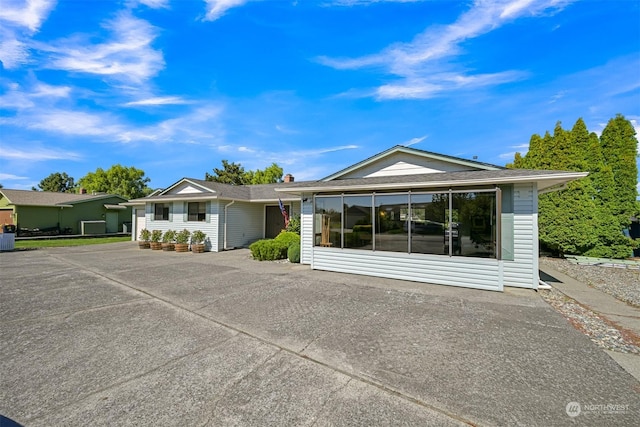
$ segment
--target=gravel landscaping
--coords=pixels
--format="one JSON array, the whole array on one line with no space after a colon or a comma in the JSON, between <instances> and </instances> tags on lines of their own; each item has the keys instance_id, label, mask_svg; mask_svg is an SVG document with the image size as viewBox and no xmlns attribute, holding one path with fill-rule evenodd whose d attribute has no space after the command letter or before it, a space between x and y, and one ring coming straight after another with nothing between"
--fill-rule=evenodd
<instances>
[{"instance_id":1,"label":"gravel landscaping","mask_svg":"<svg viewBox=\"0 0 640 427\"><path fill-rule=\"evenodd\" d=\"M567 319L575 327L587 335L594 342L602 348L623 353L640 354L640 337L619 327L561 292L554 288L550 290L540 290L541 297ZM540 258L540 266L547 265L581 282L594 287L636 307L640 307L640 270L573 264L563 259L547 258Z\"/></svg>"},{"instance_id":2,"label":"gravel landscaping","mask_svg":"<svg viewBox=\"0 0 640 427\"><path fill-rule=\"evenodd\" d=\"M613 296L618 299L636 307L640 308L640 270L628 268L608 267L593 265L582 265L570 263L567 260L554 258L540 258L540 266L547 265L581 282L594 287Z\"/></svg>"}]
</instances>

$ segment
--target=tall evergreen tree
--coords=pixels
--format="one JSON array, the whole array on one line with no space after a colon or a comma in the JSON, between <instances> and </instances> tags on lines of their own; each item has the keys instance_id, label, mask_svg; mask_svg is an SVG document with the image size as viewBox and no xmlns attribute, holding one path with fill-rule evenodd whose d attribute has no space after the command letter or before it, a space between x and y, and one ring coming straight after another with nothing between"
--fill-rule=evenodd
<instances>
[{"instance_id":1,"label":"tall evergreen tree","mask_svg":"<svg viewBox=\"0 0 640 427\"><path fill-rule=\"evenodd\" d=\"M595 205L591 183L587 178L570 182L565 190L544 194L539 197L539 236L541 244L552 251L562 254L577 254L582 253L597 244L597 237L593 231L596 224ZM586 162L584 158L588 142L588 133L584 124L577 123L577 139L572 132L565 131L559 121L555 127L553 135L546 134L541 143L542 152L534 158L546 169L580 171L586 169ZM583 127L587 137L580 132Z\"/></svg>"},{"instance_id":2,"label":"tall evergreen tree","mask_svg":"<svg viewBox=\"0 0 640 427\"><path fill-rule=\"evenodd\" d=\"M637 213L636 199L638 195L637 185L638 171L636 160L638 147L635 130L632 124L619 113L615 118L611 119L603 130L600 141L605 162L611 169L615 186L614 193L614 199L611 205L612 212L618 219L621 226L626 228L630 223L630 217Z\"/></svg>"},{"instance_id":3,"label":"tall evergreen tree","mask_svg":"<svg viewBox=\"0 0 640 427\"><path fill-rule=\"evenodd\" d=\"M637 212L636 190L637 168L635 161L637 143L633 126L620 115L609 122L600 140L594 133L589 133L583 119L578 119L571 131L565 131L558 122L552 136L547 132L542 138L537 135L532 135L529 152L524 156L517 152L514 161L509 168L550 169L590 172L588 177L568 183L566 190L539 195L539 234L541 245L559 254L585 254L589 256L623 258L629 255L634 243L622 234L622 230L628 223L631 212Z\"/></svg>"}]
</instances>

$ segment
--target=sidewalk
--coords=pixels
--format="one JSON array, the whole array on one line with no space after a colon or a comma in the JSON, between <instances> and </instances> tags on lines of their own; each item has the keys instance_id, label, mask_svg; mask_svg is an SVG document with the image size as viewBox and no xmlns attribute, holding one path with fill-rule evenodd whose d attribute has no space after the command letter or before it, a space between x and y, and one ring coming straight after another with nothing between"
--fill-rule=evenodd
<instances>
[{"instance_id":1,"label":"sidewalk","mask_svg":"<svg viewBox=\"0 0 640 427\"><path fill-rule=\"evenodd\" d=\"M540 277L543 281L600 315L614 322L621 327L634 333L636 336L640 336L640 309L631 306L606 293L582 283L548 266L540 267ZM640 381L640 356L632 354L626 354L607 350L606 352L622 367Z\"/></svg>"}]
</instances>

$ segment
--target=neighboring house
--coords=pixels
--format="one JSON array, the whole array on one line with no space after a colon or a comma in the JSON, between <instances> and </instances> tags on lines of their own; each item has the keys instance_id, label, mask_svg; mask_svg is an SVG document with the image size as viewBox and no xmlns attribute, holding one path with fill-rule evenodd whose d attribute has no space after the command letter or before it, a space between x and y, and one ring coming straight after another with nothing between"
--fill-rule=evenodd
<instances>
[{"instance_id":1,"label":"neighboring house","mask_svg":"<svg viewBox=\"0 0 640 427\"><path fill-rule=\"evenodd\" d=\"M22 190L0 189L0 223L16 225L19 236L33 230L48 231L52 234L60 233L65 234L94 234L123 232L123 223L128 223L131 219L131 208L119 204L127 200L121 196L102 194L79 194Z\"/></svg>"},{"instance_id":2,"label":"neighboring house","mask_svg":"<svg viewBox=\"0 0 640 427\"><path fill-rule=\"evenodd\" d=\"M136 208L138 227L168 229L203 229L210 237L209 248L215 251L246 245L256 239L274 236L283 225L277 199L282 199L293 214L301 216L301 262L315 269L500 291L506 286L538 289L538 245L537 202L539 193L561 189L567 182L587 176L584 172L508 169L502 167L401 146L396 146L318 181L249 186L233 186L185 178L155 197L133 200L128 203Z\"/></svg>"}]
</instances>

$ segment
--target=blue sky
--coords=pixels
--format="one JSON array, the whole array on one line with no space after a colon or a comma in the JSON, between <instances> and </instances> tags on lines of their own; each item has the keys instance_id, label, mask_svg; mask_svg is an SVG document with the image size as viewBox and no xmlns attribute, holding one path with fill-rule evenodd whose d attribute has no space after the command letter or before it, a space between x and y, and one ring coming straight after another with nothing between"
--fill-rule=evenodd
<instances>
[{"instance_id":1,"label":"blue sky","mask_svg":"<svg viewBox=\"0 0 640 427\"><path fill-rule=\"evenodd\" d=\"M118 163L144 169L153 188L166 187L183 177L202 178L224 159L242 164L246 169L262 169L275 161L298 180L317 179L399 144L502 165L512 160L515 151L526 151L531 134L551 131L559 119L567 129L581 116L590 130L599 133L609 119L621 112L640 131L640 2L636 0L393 1L389 0L57 0L1 0L0 19L0 180L5 188L29 189L52 172L65 172L77 180L87 173Z\"/></svg>"}]
</instances>

